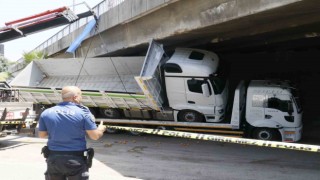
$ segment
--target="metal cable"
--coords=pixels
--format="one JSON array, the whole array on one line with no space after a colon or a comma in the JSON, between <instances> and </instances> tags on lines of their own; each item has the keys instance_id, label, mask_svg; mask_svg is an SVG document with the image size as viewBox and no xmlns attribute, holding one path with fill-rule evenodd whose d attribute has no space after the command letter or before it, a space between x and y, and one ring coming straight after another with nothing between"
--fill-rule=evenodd
<instances>
[{"instance_id":1,"label":"metal cable","mask_svg":"<svg viewBox=\"0 0 320 180\"><path fill-rule=\"evenodd\" d=\"M77 85L79 78L85 62L87 58L88 53L89 51L94 38L93 37L96 33L98 29L98 22L97 18L95 18L97 23L95 29L93 36L92 35L91 39L89 43L89 46L85 55L85 57L82 64L79 72L77 76L77 78L75 82L75 85Z\"/></svg>"},{"instance_id":2,"label":"metal cable","mask_svg":"<svg viewBox=\"0 0 320 180\"><path fill-rule=\"evenodd\" d=\"M121 77L116 67L115 66L115 65L111 57L110 57L112 64L121 82L121 85L122 83L124 89L126 93L130 95L130 97L131 97L143 105L149 108L153 109L153 108L141 101L137 98L131 95L127 90L122 79L121 78ZM103 40L103 39L100 32L98 33L101 40L104 46L107 53L108 53L108 51L106 47L107 47L104 41Z\"/></svg>"}]
</instances>

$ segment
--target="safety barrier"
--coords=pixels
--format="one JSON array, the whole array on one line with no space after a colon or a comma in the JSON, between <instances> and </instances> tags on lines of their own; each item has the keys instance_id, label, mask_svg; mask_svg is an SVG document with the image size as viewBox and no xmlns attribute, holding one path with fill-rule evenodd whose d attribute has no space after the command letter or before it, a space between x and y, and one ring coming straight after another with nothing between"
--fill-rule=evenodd
<instances>
[{"instance_id":1,"label":"safety barrier","mask_svg":"<svg viewBox=\"0 0 320 180\"><path fill-rule=\"evenodd\" d=\"M26 122L22 121L0 121L0 125L4 125L15 124L23 124Z\"/></svg>"},{"instance_id":2,"label":"safety barrier","mask_svg":"<svg viewBox=\"0 0 320 180\"><path fill-rule=\"evenodd\" d=\"M38 122L36 121L0 121L0 125L5 125L20 124L24 124L28 123L29 124L34 124Z\"/></svg>"},{"instance_id":3,"label":"safety barrier","mask_svg":"<svg viewBox=\"0 0 320 180\"><path fill-rule=\"evenodd\" d=\"M320 146L314 145L305 144L291 143L272 141L268 141L252 139L241 138L233 137L228 137L217 135L206 134L194 133L178 131L166 130L157 129L141 128L133 127L113 126L108 125L105 127L109 128L119 130L131 131L139 133L143 133L164 136L177 137L190 139L203 140L220 142L231 143L246 145L251 145L255 146L268 147L284 149L313 152L320 153Z\"/></svg>"}]
</instances>

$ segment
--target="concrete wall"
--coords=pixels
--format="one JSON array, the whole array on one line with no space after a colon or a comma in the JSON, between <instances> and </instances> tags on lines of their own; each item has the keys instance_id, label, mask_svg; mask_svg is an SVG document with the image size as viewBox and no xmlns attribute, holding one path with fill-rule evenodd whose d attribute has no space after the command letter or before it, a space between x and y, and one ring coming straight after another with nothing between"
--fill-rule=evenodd
<instances>
[{"instance_id":1,"label":"concrete wall","mask_svg":"<svg viewBox=\"0 0 320 180\"><path fill-rule=\"evenodd\" d=\"M310 12L305 12L303 5L314 6L315 0L283 0L281 1L273 0L194 0L127 0L110 10L100 16L99 34L93 37L91 46L91 40L85 40L76 53L76 57L83 57L87 55L90 57L109 55L117 51L125 50L143 45L144 46L152 39L160 40L166 43L166 46L172 46L181 45L187 47L191 47L190 42L203 43L203 40L210 42L219 42L234 38L250 36L263 33L271 32L285 27L289 28L299 26L299 24L306 24L312 21L320 21L319 16L311 12L320 12L311 9ZM84 27L82 27L53 44L45 49L49 56L58 58L73 57L72 54L66 54L65 51L76 37L81 33ZM294 8L290 8L291 4L297 4ZM303 16L298 13L301 9ZM288 5L289 9L285 9Z\"/></svg>"},{"instance_id":2,"label":"concrete wall","mask_svg":"<svg viewBox=\"0 0 320 180\"><path fill-rule=\"evenodd\" d=\"M265 38L268 42L286 38L293 38L296 36L289 33L280 33L276 38L272 32L290 29L304 25L320 22L320 11L318 11L316 0L283 0L281 1L273 0L188 0L127 0L122 3L100 17L99 34L89 40L85 40L77 51L76 57L82 57L86 55L90 57L116 55L114 56L131 55L127 51L131 49L133 55L137 49L144 50L151 38L164 42L167 47L172 48L176 46L193 47L199 45L213 43L218 43L238 38L246 38L252 36L258 36L268 33L272 34ZM71 42L81 30L80 29L64 38L60 41L47 48L48 54L52 57L61 57L66 56L62 53L56 53L61 49L66 49ZM303 32L299 34L300 37L306 34L315 32L310 28L309 32Z\"/></svg>"},{"instance_id":3,"label":"concrete wall","mask_svg":"<svg viewBox=\"0 0 320 180\"><path fill-rule=\"evenodd\" d=\"M195 36L203 37L204 33L220 35L223 33L233 31L237 28L246 29L250 26L250 21L239 21L238 23L230 22L234 20L248 17L256 13L259 18L259 13L291 4L300 0L284 0L280 2L269 0L225 0L215 1L201 0L197 1L191 0L175 1L162 8L163 4L156 6L156 1L147 2L142 0L135 1L126 1L119 9L119 14L123 23L110 27L101 33L99 38L94 37L94 46L90 47L89 56L94 56L101 55L119 50L138 46L142 44L147 44L152 39L162 40L170 37L172 42L176 42L186 40L199 39ZM147 16L143 14L143 9L150 7L158 7L151 11ZM228 23L225 28L218 27L214 28L216 26L224 23ZM260 24L264 22L256 20L252 22ZM84 48L88 48L88 42L84 42ZM235 30L235 36L242 32ZM141 15L137 15L136 11L141 11ZM200 29L211 27L205 31ZM257 31L253 28L248 28L252 31ZM257 29L261 31L264 29ZM184 38L180 36L185 35ZM198 30L198 32L192 32Z\"/></svg>"}]
</instances>

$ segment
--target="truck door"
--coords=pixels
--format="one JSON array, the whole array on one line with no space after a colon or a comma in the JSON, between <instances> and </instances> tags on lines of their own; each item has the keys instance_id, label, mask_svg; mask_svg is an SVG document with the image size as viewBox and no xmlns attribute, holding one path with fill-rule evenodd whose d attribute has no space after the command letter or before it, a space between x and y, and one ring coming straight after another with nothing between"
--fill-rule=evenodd
<instances>
[{"instance_id":1,"label":"truck door","mask_svg":"<svg viewBox=\"0 0 320 180\"><path fill-rule=\"evenodd\" d=\"M261 94L254 94L252 95L248 95L248 97L252 97L252 99L248 98L247 103L248 105L246 109L246 117L247 121L252 123L258 120L263 120L265 119L265 115L266 101L266 96Z\"/></svg>"},{"instance_id":2,"label":"truck door","mask_svg":"<svg viewBox=\"0 0 320 180\"><path fill-rule=\"evenodd\" d=\"M185 81L186 93L187 103L189 107L205 114L213 114L214 112L214 94L212 90L212 87L209 81L207 80L202 79L198 78L186 78ZM203 94L201 86L203 83L207 83L209 88L209 97L205 97Z\"/></svg>"},{"instance_id":3,"label":"truck door","mask_svg":"<svg viewBox=\"0 0 320 180\"><path fill-rule=\"evenodd\" d=\"M287 95L277 95L275 96L270 94L268 95L267 96L267 102L265 110L265 120L271 120L277 122L283 126L290 126L294 120L294 115L293 117L291 113L289 113L289 109L293 109L291 100L290 99Z\"/></svg>"}]
</instances>

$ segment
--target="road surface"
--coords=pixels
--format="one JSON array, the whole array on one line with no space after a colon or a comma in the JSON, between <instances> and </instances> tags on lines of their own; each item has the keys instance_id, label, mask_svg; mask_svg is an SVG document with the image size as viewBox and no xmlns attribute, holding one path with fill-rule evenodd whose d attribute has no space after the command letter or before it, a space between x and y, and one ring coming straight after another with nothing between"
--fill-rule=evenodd
<instances>
[{"instance_id":1,"label":"road surface","mask_svg":"<svg viewBox=\"0 0 320 180\"><path fill-rule=\"evenodd\" d=\"M188 180L208 180L212 179L219 180L263 180L267 179L284 180L299 180L303 179L310 180L320 180L320 154L316 153L288 150L224 143L194 140L179 138L163 137L150 135L136 136L125 134L106 134L103 138L97 142L90 141L90 146L94 147L96 151L96 158L103 163L125 176L139 178L149 180L175 180L179 179Z\"/></svg>"}]
</instances>

